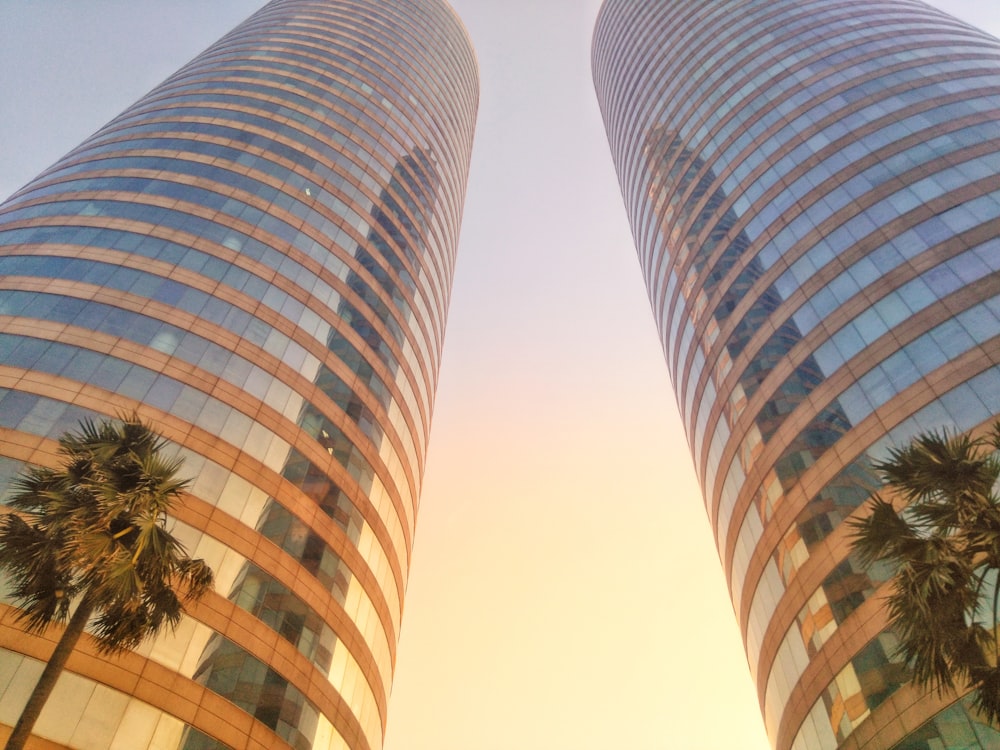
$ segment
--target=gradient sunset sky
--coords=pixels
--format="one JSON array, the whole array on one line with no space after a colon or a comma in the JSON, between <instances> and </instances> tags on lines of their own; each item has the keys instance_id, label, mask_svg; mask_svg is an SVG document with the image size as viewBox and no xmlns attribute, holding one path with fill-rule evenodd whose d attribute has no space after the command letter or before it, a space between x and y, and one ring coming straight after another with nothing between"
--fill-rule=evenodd
<instances>
[{"instance_id":1,"label":"gradient sunset sky","mask_svg":"<svg viewBox=\"0 0 1000 750\"><path fill-rule=\"evenodd\" d=\"M599 0L454 0L479 54L482 93L473 163L390 712L386 750L763 750L768 747L755 694L671 391L593 91L589 47ZM258 7L260 0L0 0L0 197L12 192ZM1000 34L1000 4L979 0L930 3Z\"/></svg>"}]
</instances>

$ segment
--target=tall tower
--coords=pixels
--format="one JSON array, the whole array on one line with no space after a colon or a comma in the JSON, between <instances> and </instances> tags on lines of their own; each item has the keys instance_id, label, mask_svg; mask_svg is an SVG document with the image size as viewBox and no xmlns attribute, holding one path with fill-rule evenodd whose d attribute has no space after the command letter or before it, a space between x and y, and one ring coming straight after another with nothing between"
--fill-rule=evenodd
<instances>
[{"instance_id":1,"label":"tall tower","mask_svg":"<svg viewBox=\"0 0 1000 750\"><path fill-rule=\"evenodd\" d=\"M918 692L910 683L880 601L889 571L864 569L849 552L848 520L877 485L871 463L924 429L982 429L1000 410L1000 41L914 0L671 0L605 0L592 44L595 84L649 296L771 740L778 749L996 747L1000 737L969 712L967 698Z\"/></svg>"},{"instance_id":2,"label":"tall tower","mask_svg":"<svg viewBox=\"0 0 1000 750\"><path fill-rule=\"evenodd\" d=\"M51 464L59 436L81 420L136 410L176 446L194 483L173 521L190 554L207 559L216 572L216 591L191 609L176 631L114 661L103 660L86 642L74 655L35 731L55 748L318 748L370 750L381 748L479 95L477 65L465 30L443 0L274 0L0 206L0 482L4 487L26 463ZM0 618L0 723L13 724L52 644L27 636Z\"/></svg>"}]
</instances>

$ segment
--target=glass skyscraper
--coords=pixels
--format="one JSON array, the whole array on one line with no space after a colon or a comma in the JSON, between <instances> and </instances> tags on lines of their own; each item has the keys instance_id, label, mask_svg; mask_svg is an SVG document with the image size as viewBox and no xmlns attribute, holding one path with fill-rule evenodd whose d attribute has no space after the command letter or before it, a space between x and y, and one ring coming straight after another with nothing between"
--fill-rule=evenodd
<instances>
[{"instance_id":1,"label":"glass skyscraper","mask_svg":"<svg viewBox=\"0 0 1000 750\"><path fill-rule=\"evenodd\" d=\"M79 748L381 748L478 102L478 69L465 29L442 0L274 0L0 206L0 484L6 485L27 463L50 464L60 435L81 421L135 410L176 446L194 483L173 521L191 556L205 558L216 572L216 591L190 609L177 631L110 662L85 643L75 655L34 731L48 742ZM24 635L7 616L0 621L0 723L13 725L52 643Z\"/></svg>"},{"instance_id":2,"label":"glass skyscraper","mask_svg":"<svg viewBox=\"0 0 1000 750\"><path fill-rule=\"evenodd\" d=\"M732 0L606 0L598 19L593 45L594 80L650 300L771 740L778 749L1000 747L1000 736L971 713L967 697L918 691L895 652L896 642L881 601L890 570L863 568L850 552L849 520L877 485L871 463L923 430L983 430L1000 412L1000 41L915 0Z\"/></svg>"}]
</instances>

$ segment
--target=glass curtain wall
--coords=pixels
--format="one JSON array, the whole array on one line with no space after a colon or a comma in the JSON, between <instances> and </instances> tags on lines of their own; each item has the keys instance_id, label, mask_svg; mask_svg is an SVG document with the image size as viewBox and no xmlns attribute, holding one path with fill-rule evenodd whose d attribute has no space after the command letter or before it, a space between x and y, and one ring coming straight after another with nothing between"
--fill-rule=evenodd
<instances>
[{"instance_id":1,"label":"glass curtain wall","mask_svg":"<svg viewBox=\"0 0 1000 750\"><path fill-rule=\"evenodd\" d=\"M216 572L216 590L191 609L176 631L116 660L99 659L85 642L34 731L52 744L91 748L381 748L478 101L478 70L467 33L441 0L274 0L0 206L0 482L4 487L26 464L52 464L58 437L81 421L135 411L171 441L194 482L170 523L192 556L205 558ZM14 723L50 647L24 635L5 617L0 624L0 723Z\"/></svg>"},{"instance_id":2,"label":"glass curtain wall","mask_svg":"<svg viewBox=\"0 0 1000 750\"><path fill-rule=\"evenodd\" d=\"M863 568L849 552L849 520L878 484L871 465L919 433L930 429L983 430L1000 411L1000 41L919 2L806 0L762 2L606 0L599 17L592 48L595 85L662 344L772 743L779 749L996 747L1000 735L982 725L959 696L922 694L911 686L880 602L889 570Z\"/></svg>"}]
</instances>

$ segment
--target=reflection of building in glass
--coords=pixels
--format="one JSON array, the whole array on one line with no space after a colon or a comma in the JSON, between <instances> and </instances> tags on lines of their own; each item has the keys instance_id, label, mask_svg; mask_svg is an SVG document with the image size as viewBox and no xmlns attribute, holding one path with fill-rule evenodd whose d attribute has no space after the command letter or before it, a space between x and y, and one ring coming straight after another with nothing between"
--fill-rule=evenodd
<instances>
[{"instance_id":1,"label":"reflection of building in glass","mask_svg":"<svg viewBox=\"0 0 1000 750\"><path fill-rule=\"evenodd\" d=\"M1000 414L1000 93L1000 42L920 3L777 0L768 3L607 0L597 23L593 53L595 84L669 369L771 737L777 748L996 747L1000 737L968 712L968 699L919 693L910 684L878 600L888 571L864 571L850 554L847 520L874 486L870 463L923 429L979 429Z\"/></svg>"},{"instance_id":2,"label":"reflection of building in glass","mask_svg":"<svg viewBox=\"0 0 1000 750\"><path fill-rule=\"evenodd\" d=\"M177 632L109 664L84 647L35 731L53 743L75 747L181 748L381 748L382 739L468 165L478 92L476 65L466 33L440 0L275 0L10 199L0 210L0 471L4 484L27 462L51 462L57 436L83 418L136 409L180 448L195 483L176 521L191 554L206 558L217 573L217 593L194 607ZM0 722L12 724L50 646L24 636L6 619L0 627Z\"/></svg>"}]
</instances>

